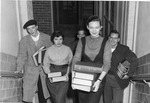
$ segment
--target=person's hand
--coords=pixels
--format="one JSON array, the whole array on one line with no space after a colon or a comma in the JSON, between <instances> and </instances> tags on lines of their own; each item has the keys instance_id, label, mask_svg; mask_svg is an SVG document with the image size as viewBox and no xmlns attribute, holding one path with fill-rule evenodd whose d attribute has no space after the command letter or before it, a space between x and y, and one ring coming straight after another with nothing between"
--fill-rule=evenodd
<instances>
[{"instance_id":1,"label":"person's hand","mask_svg":"<svg viewBox=\"0 0 150 103\"><path fill-rule=\"evenodd\" d=\"M72 77L73 79L75 75L75 71L72 71Z\"/></svg>"},{"instance_id":2,"label":"person's hand","mask_svg":"<svg viewBox=\"0 0 150 103\"><path fill-rule=\"evenodd\" d=\"M13 72L17 74L19 73L23 73L23 70L19 71L19 70Z\"/></svg>"},{"instance_id":3,"label":"person's hand","mask_svg":"<svg viewBox=\"0 0 150 103\"><path fill-rule=\"evenodd\" d=\"M129 77L130 76L126 75L121 79L128 79Z\"/></svg>"},{"instance_id":4,"label":"person's hand","mask_svg":"<svg viewBox=\"0 0 150 103\"><path fill-rule=\"evenodd\" d=\"M67 80L68 82L69 78L68 74L65 74L66 78L66 82Z\"/></svg>"},{"instance_id":5,"label":"person's hand","mask_svg":"<svg viewBox=\"0 0 150 103\"><path fill-rule=\"evenodd\" d=\"M19 74L17 73L21 73L21 71L14 71L14 73Z\"/></svg>"},{"instance_id":6,"label":"person's hand","mask_svg":"<svg viewBox=\"0 0 150 103\"><path fill-rule=\"evenodd\" d=\"M50 73L47 74L49 80L50 80L51 83L53 83L52 76L51 78Z\"/></svg>"},{"instance_id":7,"label":"person's hand","mask_svg":"<svg viewBox=\"0 0 150 103\"><path fill-rule=\"evenodd\" d=\"M97 92L102 81L98 80L94 83L93 88L93 92Z\"/></svg>"},{"instance_id":8,"label":"person's hand","mask_svg":"<svg viewBox=\"0 0 150 103\"><path fill-rule=\"evenodd\" d=\"M44 69L44 65L42 64L40 65L42 69Z\"/></svg>"},{"instance_id":9,"label":"person's hand","mask_svg":"<svg viewBox=\"0 0 150 103\"><path fill-rule=\"evenodd\" d=\"M52 84L53 82L51 76L49 79Z\"/></svg>"}]
</instances>

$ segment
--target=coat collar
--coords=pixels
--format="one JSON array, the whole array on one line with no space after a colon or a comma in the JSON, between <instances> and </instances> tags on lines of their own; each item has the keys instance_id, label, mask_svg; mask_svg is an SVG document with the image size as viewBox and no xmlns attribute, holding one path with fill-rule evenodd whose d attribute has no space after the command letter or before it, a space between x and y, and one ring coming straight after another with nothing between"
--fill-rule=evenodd
<instances>
[{"instance_id":1,"label":"coat collar","mask_svg":"<svg viewBox=\"0 0 150 103\"><path fill-rule=\"evenodd\" d=\"M29 42L32 47L36 49L34 50L38 50L42 45L43 47L43 37L41 31L40 33L39 31L40 35L37 46L36 47L35 43L30 35L28 36L29 38Z\"/></svg>"}]
</instances>

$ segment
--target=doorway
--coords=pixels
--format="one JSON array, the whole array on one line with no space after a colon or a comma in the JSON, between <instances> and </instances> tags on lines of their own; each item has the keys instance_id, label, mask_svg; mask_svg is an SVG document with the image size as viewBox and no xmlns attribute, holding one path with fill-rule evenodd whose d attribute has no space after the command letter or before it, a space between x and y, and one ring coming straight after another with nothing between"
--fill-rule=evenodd
<instances>
[{"instance_id":1,"label":"doorway","mask_svg":"<svg viewBox=\"0 0 150 103\"><path fill-rule=\"evenodd\" d=\"M78 29L79 27L84 26L85 28L85 22L86 20L89 16L94 14L94 2L92 1L53 1L53 12L54 26L54 30L58 30L63 32L65 36L65 38L64 42L68 43L72 41L75 37Z\"/></svg>"}]
</instances>

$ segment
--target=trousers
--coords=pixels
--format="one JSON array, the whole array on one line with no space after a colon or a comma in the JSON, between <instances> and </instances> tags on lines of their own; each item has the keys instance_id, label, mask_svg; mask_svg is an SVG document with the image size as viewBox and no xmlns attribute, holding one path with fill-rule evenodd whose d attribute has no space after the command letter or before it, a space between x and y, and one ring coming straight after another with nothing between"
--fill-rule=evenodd
<instances>
[{"instance_id":1,"label":"trousers","mask_svg":"<svg viewBox=\"0 0 150 103\"><path fill-rule=\"evenodd\" d=\"M38 84L38 95L39 103L46 103L46 98L45 100L42 87L40 75L39 77L38 82L37 86Z\"/></svg>"},{"instance_id":2,"label":"trousers","mask_svg":"<svg viewBox=\"0 0 150 103\"><path fill-rule=\"evenodd\" d=\"M113 103L122 103L123 97L123 92L124 90L120 88L120 87L116 80L115 81L115 76L108 74L106 77L106 83L104 89L104 99L105 103L112 103L113 100Z\"/></svg>"}]
</instances>

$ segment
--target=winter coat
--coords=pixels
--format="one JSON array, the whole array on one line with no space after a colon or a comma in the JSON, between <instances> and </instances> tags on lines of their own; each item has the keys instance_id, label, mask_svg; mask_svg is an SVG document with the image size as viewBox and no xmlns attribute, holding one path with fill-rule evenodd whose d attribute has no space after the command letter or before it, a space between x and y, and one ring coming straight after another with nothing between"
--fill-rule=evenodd
<instances>
[{"instance_id":1,"label":"winter coat","mask_svg":"<svg viewBox=\"0 0 150 103\"><path fill-rule=\"evenodd\" d=\"M41 78L41 82L43 90L44 96L46 98L48 98L50 95L47 89L46 82L46 75L43 70L41 66L35 66L32 56L39 48L43 46L50 47L52 44L50 40L50 36L45 34L41 32L40 33L40 37L37 46L35 44L33 40L30 35L26 35L26 36L22 38L19 44L19 50L17 60L17 70L19 71L23 70L23 100L28 102L32 102L32 100L36 92L38 91L37 86L39 75Z\"/></svg>"}]
</instances>

